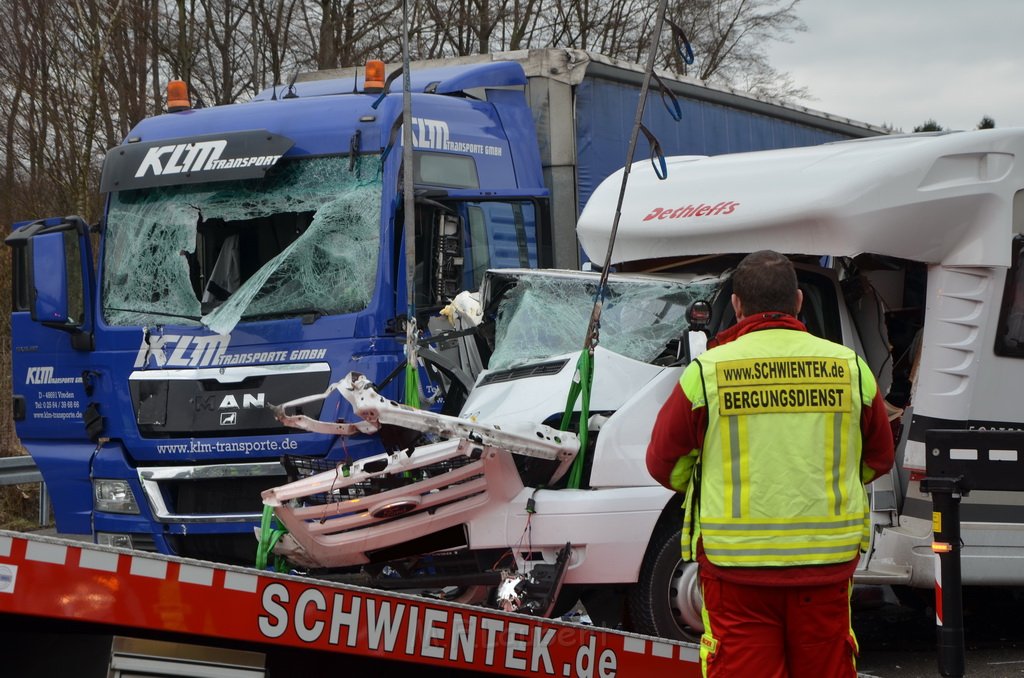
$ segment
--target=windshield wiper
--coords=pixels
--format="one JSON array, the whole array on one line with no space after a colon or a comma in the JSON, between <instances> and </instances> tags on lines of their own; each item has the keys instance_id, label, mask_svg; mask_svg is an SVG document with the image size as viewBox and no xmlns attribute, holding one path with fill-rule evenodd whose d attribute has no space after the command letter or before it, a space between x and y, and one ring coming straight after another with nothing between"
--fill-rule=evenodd
<instances>
[{"instance_id":1,"label":"windshield wiper","mask_svg":"<svg viewBox=\"0 0 1024 678\"><path fill-rule=\"evenodd\" d=\"M106 306L103 311L116 311L128 313L144 314L149 315L163 317L185 319L200 322L201 316L178 314L160 311L141 309L130 309Z\"/></svg>"},{"instance_id":2,"label":"windshield wiper","mask_svg":"<svg viewBox=\"0 0 1024 678\"><path fill-rule=\"evenodd\" d=\"M247 314L241 316L241 320L261 320L300 316L308 316L308 321L304 318L303 322L308 323L313 322L318 319L332 314L331 312L321 308L312 306L305 308L283 310L278 312L268 312L257 314Z\"/></svg>"}]
</instances>

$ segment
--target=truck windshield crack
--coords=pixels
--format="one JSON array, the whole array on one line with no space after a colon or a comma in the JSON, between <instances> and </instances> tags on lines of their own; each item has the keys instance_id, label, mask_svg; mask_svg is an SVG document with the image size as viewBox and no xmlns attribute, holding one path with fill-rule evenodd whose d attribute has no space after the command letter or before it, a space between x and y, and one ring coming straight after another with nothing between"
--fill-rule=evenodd
<instances>
[{"instance_id":1,"label":"truck windshield crack","mask_svg":"<svg viewBox=\"0 0 1024 678\"><path fill-rule=\"evenodd\" d=\"M381 177L375 172L349 172L345 157L322 157L284 162L264 178L149 188L112 193L108 215L103 280L104 317L110 325L200 324L225 335L241 320L303 314L314 308L333 315L365 309L373 294L379 249Z\"/></svg>"},{"instance_id":2,"label":"truck windshield crack","mask_svg":"<svg viewBox=\"0 0 1024 678\"><path fill-rule=\"evenodd\" d=\"M596 290L596 277L576 276L548 276L527 274L521 276L513 289L506 293L498 307L495 331L495 350L489 361L489 370L498 370L578 351L583 344ZM609 281L603 307L601 338L603 345L610 350L635 360L651 362L661 354L669 342L682 336L687 328L686 309L693 300L712 298L721 281L714 279L673 282L662 280Z\"/></svg>"}]
</instances>

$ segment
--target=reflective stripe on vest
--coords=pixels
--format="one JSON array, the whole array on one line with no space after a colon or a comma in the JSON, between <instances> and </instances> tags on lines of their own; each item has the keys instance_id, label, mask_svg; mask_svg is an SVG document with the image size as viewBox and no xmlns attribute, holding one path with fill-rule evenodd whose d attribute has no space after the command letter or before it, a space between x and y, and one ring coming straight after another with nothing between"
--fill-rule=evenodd
<instances>
[{"instance_id":1,"label":"reflective stripe on vest","mask_svg":"<svg viewBox=\"0 0 1024 678\"><path fill-rule=\"evenodd\" d=\"M713 563L725 566L786 566L848 562L865 546L869 528L866 493L860 478L861 437L860 422L861 398L870 403L876 388L870 374L851 350L802 332L780 329L756 331L704 354L684 372L680 382L694 406L708 406L708 424L701 461L701 490L693 535L684 529L683 556L691 558L697 535L702 535L705 553ZM694 511L692 482L686 499L687 512Z\"/></svg>"}]
</instances>

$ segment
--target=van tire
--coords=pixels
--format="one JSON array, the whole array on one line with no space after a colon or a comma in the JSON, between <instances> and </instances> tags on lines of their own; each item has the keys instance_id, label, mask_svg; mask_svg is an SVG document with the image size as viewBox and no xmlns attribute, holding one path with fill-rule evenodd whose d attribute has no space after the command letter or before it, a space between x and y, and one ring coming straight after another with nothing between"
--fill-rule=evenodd
<instances>
[{"instance_id":1,"label":"van tire","mask_svg":"<svg viewBox=\"0 0 1024 678\"><path fill-rule=\"evenodd\" d=\"M700 613L701 603L697 563L681 560L681 528L662 523L656 529L644 557L637 582L627 592L627 602L631 624L635 632L681 641L698 642L703 629Z\"/></svg>"}]
</instances>

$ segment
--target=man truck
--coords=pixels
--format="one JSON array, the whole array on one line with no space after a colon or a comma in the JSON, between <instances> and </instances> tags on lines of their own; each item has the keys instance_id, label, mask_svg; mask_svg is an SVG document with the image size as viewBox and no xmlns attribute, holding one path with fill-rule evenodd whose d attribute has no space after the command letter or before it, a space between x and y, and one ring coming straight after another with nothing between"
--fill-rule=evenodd
<instances>
[{"instance_id":1,"label":"man truck","mask_svg":"<svg viewBox=\"0 0 1024 678\"><path fill-rule=\"evenodd\" d=\"M108 197L98 224L71 216L19 222L6 242L13 250L12 374L16 433L38 466L49 490L59 533L92 533L98 542L241 564L252 563L251 532L260 515L260 491L283 482L282 454L339 462L382 450L378 435L347 437L287 429L264 407L319 390L355 369L396 398L400 379L387 379L402 364L407 291L401 175L402 88L378 69L312 73L289 86L269 88L247 103L200 109L188 107L141 121L105 159L100 188ZM477 288L489 267L578 267L579 250L573 229L580 208L600 181L622 164L643 74L640 68L575 50L538 50L414 64L410 72L415 205L415 306L420 328L460 290ZM776 104L662 74L667 106L649 105L645 121L667 153L713 154L803 145L882 133L880 129L793 106ZM334 395L304 413L329 421L350 414L346 400Z\"/></svg>"}]
</instances>

